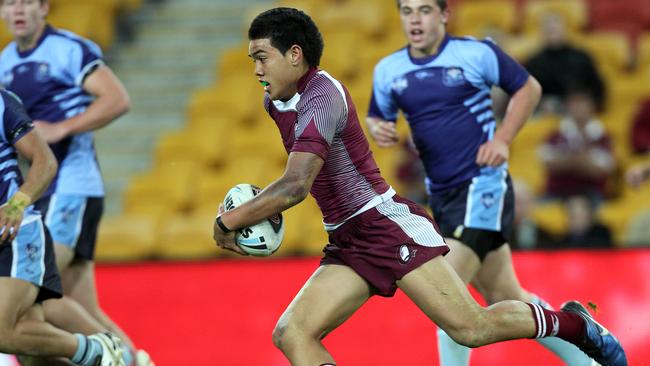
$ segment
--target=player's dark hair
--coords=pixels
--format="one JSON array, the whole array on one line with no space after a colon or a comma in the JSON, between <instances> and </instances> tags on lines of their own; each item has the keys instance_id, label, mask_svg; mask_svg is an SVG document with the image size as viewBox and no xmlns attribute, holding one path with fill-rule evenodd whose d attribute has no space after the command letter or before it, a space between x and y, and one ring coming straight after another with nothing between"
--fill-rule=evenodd
<instances>
[{"instance_id":1,"label":"player's dark hair","mask_svg":"<svg viewBox=\"0 0 650 366\"><path fill-rule=\"evenodd\" d=\"M249 40L269 38L272 46L279 50L282 54L286 53L293 45L297 45L301 47L305 58L309 66L316 67L320 64L320 60L323 52L324 44L321 34L317 26L309 16L300 10L292 8L279 7L265 11L257 16L252 22L248 31L248 36Z\"/></svg>"},{"instance_id":2,"label":"player's dark hair","mask_svg":"<svg viewBox=\"0 0 650 366\"><path fill-rule=\"evenodd\" d=\"M436 0L436 2L439 7L441 11L443 11L447 9L447 0ZM397 0L397 2L398 10L401 6L401 0Z\"/></svg>"}]
</instances>

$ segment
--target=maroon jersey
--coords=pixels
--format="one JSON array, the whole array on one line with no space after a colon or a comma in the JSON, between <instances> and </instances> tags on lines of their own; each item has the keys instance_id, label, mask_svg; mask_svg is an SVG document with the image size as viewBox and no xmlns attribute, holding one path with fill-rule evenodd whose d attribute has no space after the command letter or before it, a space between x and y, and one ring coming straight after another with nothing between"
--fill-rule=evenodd
<instances>
[{"instance_id":1,"label":"maroon jersey","mask_svg":"<svg viewBox=\"0 0 650 366\"><path fill-rule=\"evenodd\" d=\"M342 84L323 71L313 68L299 80L298 93L288 101L271 101L267 94L265 98L265 108L276 123L281 133L286 152L304 152L316 154L324 160L324 164L311 189L311 194L316 200L323 214L323 220L328 230L333 229L351 217L380 203L395 194L382 177L370 151L368 142L361 128L354 105L349 94Z\"/></svg>"}]
</instances>

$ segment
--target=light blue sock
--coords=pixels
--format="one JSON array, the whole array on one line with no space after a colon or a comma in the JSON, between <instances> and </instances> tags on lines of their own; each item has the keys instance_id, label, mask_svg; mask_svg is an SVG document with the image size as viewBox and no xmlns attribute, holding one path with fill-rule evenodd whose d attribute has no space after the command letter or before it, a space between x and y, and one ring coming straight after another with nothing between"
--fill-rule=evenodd
<instances>
[{"instance_id":1,"label":"light blue sock","mask_svg":"<svg viewBox=\"0 0 650 366\"><path fill-rule=\"evenodd\" d=\"M589 366L596 365L593 360L580 350L576 346L557 337L548 337L544 338L538 338L536 341L563 360L566 365L575 366ZM552 310L548 303L532 293L532 302L547 309Z\"/></svg>"},{"instance_id":2,"label":"light blue sock","mask_svg":"<svg viewBox=\"0 0 650 366\"><path fill-rule=\"evenodd\" d=\"M133 350L131 350L128 346L123 343L121 345L122 350L122 354L125 365L130 366L131 366L134 360L133 359Z\"/></svg>"},{"instance_id":3,"label":"light blue sock","mask_svg":"<svg viewBox=\"0 0 650 366\"><path fill-rule=\"evenodd\" d=\"M468 366L470 357L470 348L461 345L457 343L446 334L442 329L438 328L437 332L438 338L438 347L440 362L440 366Z\"/></svg>"},{"instance_id":4,"label":"light blue sock","mask_svg":"<svg viewBox=\"0 0 650 366\"><path fill-rule=\"evenodd\" d=\"M77 349L71 360L75 365L84 366L93 366L97 357L101 357L103 353L103 350L101 345L98 341L89 339L85 336L81 334L74 334L78 341Z\"/></svg>"}]
</instances>

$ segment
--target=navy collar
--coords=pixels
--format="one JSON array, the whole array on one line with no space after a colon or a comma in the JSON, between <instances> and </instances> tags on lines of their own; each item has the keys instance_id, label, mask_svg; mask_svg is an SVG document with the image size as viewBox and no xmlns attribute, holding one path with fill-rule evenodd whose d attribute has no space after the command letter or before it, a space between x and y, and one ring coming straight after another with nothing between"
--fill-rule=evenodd
<instances>
[{"instance_id":1,"label":"navy collar","mask_svg":"<svg viewBox=\"0 0 650 366\"><path fill-rule=\"evenodd\" d=\"M54 32L54 29L48 24L46 24L41 35L40 36L34 47L24 51L20 51L18 47L18 44L16 44L16 49L18 54L20 58L25 58L30 56L42 43L46 37L50 34Z\"/></svg>"},{"instance_id":2,"label":"navy collar","mask_svg":"<svg viewBox=\"0 0 650 366\"><path fill-rule=\"evenodd\" d=\"M417 65L424 65L436 59L442 52L451 38L449 34L445 33L443 40L439 46L436 53L432 55L419 58L415 58L411 55L410 51L411 45L410 47L410 43L406 48L407 53L411 62Z\"/></svg>"}]
</instances>

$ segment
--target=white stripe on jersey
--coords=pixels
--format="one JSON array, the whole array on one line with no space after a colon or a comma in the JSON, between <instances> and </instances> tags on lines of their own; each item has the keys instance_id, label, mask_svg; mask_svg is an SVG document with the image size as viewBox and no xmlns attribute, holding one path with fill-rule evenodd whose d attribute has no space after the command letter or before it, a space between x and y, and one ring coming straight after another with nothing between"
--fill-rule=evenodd
<instances>
[{"instance_id":1,"label":"white stripe on jersey","mask_svg":"<svg viewBox=\"0 0 650 366\"><path fill-rule=\"evenodd\" d=\"M411 213L409 207L405 204L396 202L392 199L375 207L383 215L395 223L410 237L418 244L427 247L437 247L446 245L443 238L439 235L431 222L424 217Z\"/></svg>"}]
</instances>

